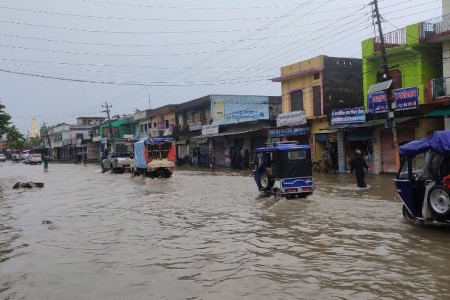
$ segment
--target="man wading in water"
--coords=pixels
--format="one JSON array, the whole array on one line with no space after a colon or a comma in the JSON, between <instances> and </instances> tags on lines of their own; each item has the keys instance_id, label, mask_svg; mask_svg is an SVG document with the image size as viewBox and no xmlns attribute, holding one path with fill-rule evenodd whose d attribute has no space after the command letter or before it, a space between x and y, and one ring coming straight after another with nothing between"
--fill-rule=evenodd
<instances>
[{"instance_id":1,"label":"man wading in water","mask_svg":"<svg viewBox=\"0 0 450 300\"><path fill-rule=\"evenodd\" d=\"M367 186L364 180L364 168L368 169L368 165L367 164L363 158L360 150L356 150L355 153L355 157L351 162L351 173L355 172L357 183L358 188L363 188L367 187Z\"/></svg>"}]
</instances>

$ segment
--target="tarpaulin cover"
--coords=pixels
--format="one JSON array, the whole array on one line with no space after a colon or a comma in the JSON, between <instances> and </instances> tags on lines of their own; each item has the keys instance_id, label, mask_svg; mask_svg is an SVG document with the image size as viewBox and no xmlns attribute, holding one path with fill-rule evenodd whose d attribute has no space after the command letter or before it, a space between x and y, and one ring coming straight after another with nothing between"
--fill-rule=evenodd
<instances>
[{"instance_id":1,"label":"tarpaulin cover","mask_svg":"<svg viewBox=\"0 0 450 300\"><path fill-rule=\"evenodd\" d=\"M431 137L424 138L419 140L413 141L399 147L398 151L400 155L414 156L420 153L423 153L429 150L433 150L438 153L444 155L450 155L450 130L445 131L435 131Z\"/></svg>"},{"instance_id":2,"label":"tarpaulin cover","mask_svg":"<svg viewBox=\"0 0 450 300\"><path fill-rule=\"evenodd\" d=\"M173 139L171 138L146 138L148 139L144 140L146 144L159 144L161 143L172 142Z\"/></svg>"},{"instance_id":3,"label":"tarpaulin cover","mask_svg":"<svg viewBox=\"0 0 450 300\"><path fill-rule=\"evenodd\" d=\"M136 142L134 146L134 163L137 168L147 168L147 165L145 157L145 151L146 153L145 144L145 140L141 140L141 141Z\"/></svg>"}]
</instances>

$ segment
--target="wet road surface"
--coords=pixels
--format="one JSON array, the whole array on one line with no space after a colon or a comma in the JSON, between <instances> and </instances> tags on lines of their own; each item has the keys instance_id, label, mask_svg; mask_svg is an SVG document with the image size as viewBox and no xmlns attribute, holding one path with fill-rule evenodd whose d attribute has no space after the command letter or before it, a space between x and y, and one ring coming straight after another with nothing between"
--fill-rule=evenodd
<instances>
[{"instance_id":1,"label":"wet road surface","mask_svg":"<svg viewBox=\"0 0 450 300\"><path fill-rule=\"evenodd\" d=\"M208 170L188 169L177 170L171 179L151 179L133 178L128 174L102 174L97 165L50 164L48 173L43 173L43 167L6 162L0 168L0 299L450 299L450 293L450 230L418 227L403 221L400 202L394 198L392 176L366 176L367 189L357 189L354 175L316 175L316 191L306 199L279 200L263 197L257 191L252 178L247 175L231 172L211 174ZM45 182L43 189L13 190L11 186L20 181ZM42 224L47 219L53 224Z\"/></svg>"}]
</instances>

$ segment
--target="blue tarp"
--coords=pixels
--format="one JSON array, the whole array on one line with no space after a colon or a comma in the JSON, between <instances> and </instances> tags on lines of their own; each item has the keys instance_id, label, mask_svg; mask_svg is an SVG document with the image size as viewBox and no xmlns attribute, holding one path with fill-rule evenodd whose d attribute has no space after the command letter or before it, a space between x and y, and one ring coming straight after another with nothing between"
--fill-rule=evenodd
<instances>
[{"instance_id":1,"label":"blue tarp","mask_svg":"<svg viewBox=\"0 0 450 300\"><path fill-rule=\"evenodd\" d=\"M146 151L145 146L145 140L141 140L141 141L136 142L134 146L134 163L137 168L147 168L147 165L144 154L144 151Z\"/></svg>"},{"instance_id":2,"label":"blue tarp","mask_svg":"<svg viewBox=\"0 0 450 300\"><path fill-rule=\"evenodd\" d=\"M450 155L450 130L445 131L435 131L431 137L424 138L419 140L413 141L399 147L398 151L400 155L414 156L420 153L423 153L429 150L433 150L443 155Z\"/></svg>"},{"instance_id":3,"label":"blue tarp","mask_svg":"<svg viewBox=\"0 0 450 300\"><path fill-rule=\"evenodd\" d=\"M146 144L159 144L168 142L172 142L174 140L171 138L147 138L147 139L136 142L134 148L134 163L137 168L147 168L147 165L144 154L144 151L147 151L145 147Z\"/></svg>"},{"instance_id":4,"label":"blue tarp","mask_svg":"<svg viewBox=\"0 0 450 300\"><path fill-rule=\"evenodd\" d=\"M173 139L171 138L146 138L148 139L144 140L146 144L158 144L168 142L172 142Z\"/></svg>"}]
</instances>

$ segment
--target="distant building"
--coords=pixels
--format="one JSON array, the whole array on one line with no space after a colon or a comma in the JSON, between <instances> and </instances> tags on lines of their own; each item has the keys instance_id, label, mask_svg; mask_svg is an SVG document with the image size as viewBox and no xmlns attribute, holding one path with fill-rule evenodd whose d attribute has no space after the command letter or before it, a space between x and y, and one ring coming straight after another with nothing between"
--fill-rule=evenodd
<instances>
[{"instance_id":1,"label":"distant building","mask_svg":"<svg viewBox=\"0 0 450 300\"><path fill-rule=\"evenodd\" d=\"M33 117L31 124L31 127L29 133L28 138L35 138L40 137L40 132L39 127L35 118Z\"/></svg>"}]
</instances>

